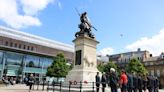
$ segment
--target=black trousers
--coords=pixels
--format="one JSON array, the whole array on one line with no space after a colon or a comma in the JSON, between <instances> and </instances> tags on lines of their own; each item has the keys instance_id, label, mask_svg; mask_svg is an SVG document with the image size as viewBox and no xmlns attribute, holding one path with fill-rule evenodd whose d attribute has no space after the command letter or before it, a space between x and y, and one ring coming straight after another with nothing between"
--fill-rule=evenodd
<instances>
[{"instance_id":1,"label":"black trousers","mask_svg":"<svg viewBox=\"0 0 164 92\"><path fill-rule=\"evenodd\" d=\"M105 87L102 87L102 92L105 92Z\"/></svg>"},{"instance_id":2,"label":"black trousers","mask_svg":"<svg viewBox=\"0 0 164 92\"><path fill-rule=\"evenodd\" d=\"M127 88L128 92L132 92L133 89L129 87Z\"/></svg>"},{"instance_id":3,"label":"black trousers","mask_svg":"<svg viewBox=\"0 0 164 92\"><path fill-rule=\"evenodd\" d=\"M99 91L100 84L96 84L96 92L100 92Z\"/></svg>"},{"instance_id":4,"label":"black trousers","mask_svg":"<svg viewBox=\"0 0 164 92\"><path fill-rule=\"evenodd\" d=\"M30 83L29 84L29 90L33 89L32 88L32 85L34 84Z\"/></svg>"}]
</instances>

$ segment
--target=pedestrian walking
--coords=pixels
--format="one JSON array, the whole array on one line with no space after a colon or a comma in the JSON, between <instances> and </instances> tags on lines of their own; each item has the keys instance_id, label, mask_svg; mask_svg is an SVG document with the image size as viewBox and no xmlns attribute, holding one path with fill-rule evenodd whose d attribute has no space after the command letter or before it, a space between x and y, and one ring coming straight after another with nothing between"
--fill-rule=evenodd
<instances>
[{"instance_id":1,"label":"pedestrian walking","mask_svg":"<svg viewBox=\"0 0 164 92\"><path fill-rule=\"evenodd\" d=\"M109 79L110 81L109 84L110 82L111 92L119 92L117 90L118 84L118 80L119 80L115 70L116 69L112 68L110 70L110 74Z\"/></svg>"},{"instance_id":2,"label":"pedestrian walking","mask_svg":"<svg viewBox=\"0 0 164 92\"><path fill-rule=\"evenodd\" d=\"M106 78L106 74L104 73L102 73L101 81L102 85L102 92L105 92L106 84L107 79Z\"/></svg>"},{"instance_id":3,"label":"pedestrian walking","mask_svg":"<svg viewBox=\"0 0 164 92\"><path fill-rule=\"evenodd\" d=\"M29 92L30 92L34 83L34 79L33 74L31 74L28 80L29 88Z\"/></svg>"},{"instance_id":4,"label":"pedestrian walking","mask_svg":"<svg viewBox=\"0 0 164 92\"><path fill-rule=\"evenodd\" d=\"M120 84L121 88L121 92L126 92L128 80L127 77L125 70L123 70L121 71Z\"/></svg>"},{"instance_id":5,"label":"pedestrian walking","mask_svg":"<svg viewBox=\"0 0 164 92\"><path fill-rule=\"evenodd\" d=\"M99 92L100 83L100 79L99 72L97 72L97 74L95 78L96 80L96 92Z\"/></svg>"}]
</instances>

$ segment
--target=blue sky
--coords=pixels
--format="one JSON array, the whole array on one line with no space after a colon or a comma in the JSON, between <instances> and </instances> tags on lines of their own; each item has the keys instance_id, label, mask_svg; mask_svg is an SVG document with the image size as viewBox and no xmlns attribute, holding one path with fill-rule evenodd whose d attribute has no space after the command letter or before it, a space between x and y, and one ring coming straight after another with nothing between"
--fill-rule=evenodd
<instances>
[{"instance_id":1,"label":"blue sky","mask_svg":"<svg viewBox=\"0 0 164 92\"><path fill-rule=\"evenodd\" d=\"M113 54L122 52L131 51L137 50L137 48L141 48L143 50L147 50L154 54L154 55L158 55L162 52L164 48L164 44L162 42L164 39L164 0L0 0L0 25L10 27L22 31L43 37L54 40L73 45L72 41L75 37L74 36L75 32L79 31L78 26L80 22L79 17L75 9L76 7L80 13L87 11L92 24L99 30L97 31L92 30L100 44L98 44L98 52L103 55L108 54ZM11 9L7 9L10 4Z\"/></svg>"}]
</instances>

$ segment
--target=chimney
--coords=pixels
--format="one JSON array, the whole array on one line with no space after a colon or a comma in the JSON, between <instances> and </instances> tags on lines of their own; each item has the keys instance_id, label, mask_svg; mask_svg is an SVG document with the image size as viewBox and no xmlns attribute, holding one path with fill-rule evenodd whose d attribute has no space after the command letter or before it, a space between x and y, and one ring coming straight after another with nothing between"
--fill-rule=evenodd
<instances>
[{"instance_id":1,"label":"chimney","mask_svg":"<svg viewBox=\"0 0 164 92\"><path fill-rule=\"evenodd\" d=\"M141 50L141 48L138 48L137 51L140 52Z\"/></svg>"}]
</instances>

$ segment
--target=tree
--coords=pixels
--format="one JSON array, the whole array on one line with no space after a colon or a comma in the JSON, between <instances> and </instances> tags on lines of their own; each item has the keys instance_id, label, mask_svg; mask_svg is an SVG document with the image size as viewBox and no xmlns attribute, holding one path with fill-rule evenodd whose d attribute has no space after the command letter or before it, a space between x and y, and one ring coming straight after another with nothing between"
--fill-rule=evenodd
<instances>
[{"instance_id":1,"label":"tree","mask_svg":"<svg viewBox=\"0 0 164 92\"><path fill-rule=\"evenodd\" d=\"M111 61L110 60L107 64L101 63L97 65L97 69L101 72L110 72L110 69L113 68L118 72L118 69L116 64Z\"/></svg>"},{"instance_id":2,"label":"tree","mask_svg":"<svg viewBox=\"0 0 164 92\"><path fill-rule=\"evenodd\" d=\"M104 72L104 64L101 63L97 65L97 68L100 72Z\"/></svg>"},{"instance_id":3,"label":"tree","mask_svg":"<svg viewBox=\"0 0 164 92\"><path fill-rule=\"evenodd\" d=\"M110 61L105 65L104 66L104 72L110 72L110 69L113 68L117 71L117 65L111 61Z\"/></svg>"},{"instance_id":4,"label":"tree","mask_svg":"<svg viewBox=\"0 0 164 92\"><path fill-rule=\"evenodd\" d=\"M129 72L134 72L138 73L143 74L145 75L147 72L146 68L144 66L139 60L134 58L135 59L131 59L126 68L126 71Z\"/></svg>"},{"instance_id":5,"label":"tree","mask_svg":"<svg viewBox=\"0 0 164 92\"><path fill-rule=\"evenodd\" d=\"M48 67L46 75L51 77L55 77L59 78L60 77L65 77L70 69L70 68L69 64L68 66L66 60L63 54L61 53L57 54L57 55L54 59L53 64L52 62L51 66Z\"/></svg>"}]
</instances>

